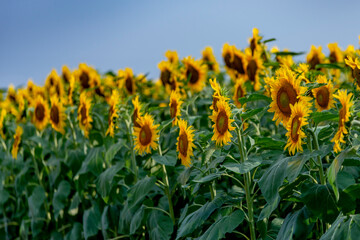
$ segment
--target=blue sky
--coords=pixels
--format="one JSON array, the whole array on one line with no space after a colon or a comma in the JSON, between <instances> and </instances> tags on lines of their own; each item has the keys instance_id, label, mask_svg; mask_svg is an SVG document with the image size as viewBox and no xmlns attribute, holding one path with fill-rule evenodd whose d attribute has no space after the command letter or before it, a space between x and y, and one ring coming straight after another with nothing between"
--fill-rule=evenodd
<instances>
[{"instance_id":1,"label":"blue sky","mask_svg":"<svg viewBox=\"0 0 360 240\"><path fill-rule=\"evenodd\" d=\"M322 45L325 52L327 52L326 45L331 42L338 42L344 49L349 43L358 46L360 30L358 12L360 8L360 1L214 1L129 1L115 0L103 1L37 0L25 1L1 0L0 5L0 87L6 87L11 83L17 86L25 84L29 78L41 85L53 67L61 72L61 66L65 64L72 68L76 68L80 62L85 62L104 72L129 67L133 68L135 73L149 73L150 78L157 78L159 74L157 63L164 59L164 52L169 49L178 51L181 58L190 55L199 58L204 47L209 45L213 47L216 56L221 63L221 49L225 41L243 49L247 44L247 39L251 36L253 27L257 27L265 38L274 37L278 40L269 46L276 45L281 49L288 48L293 51L309 51L311 44Z\"/></svg>"}]
</instances>

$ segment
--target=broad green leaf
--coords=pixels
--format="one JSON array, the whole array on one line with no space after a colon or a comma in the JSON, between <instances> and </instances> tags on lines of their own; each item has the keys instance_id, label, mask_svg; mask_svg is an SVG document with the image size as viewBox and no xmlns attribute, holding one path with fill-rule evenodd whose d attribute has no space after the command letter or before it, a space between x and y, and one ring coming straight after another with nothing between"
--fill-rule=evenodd
<instances>
[{"instance_id":1,"label":"broad green leaf","mask_svg":"<svg viewBox=\"0 0 360 240\"><path fill-rule=\"evenodd\" d=\"M40 208L43 204L46 198L44 189L40 186L36 186L33 191L31 195L28 199L28 203L31 217L36 217L38 216L40 212Z\"/></svg>"},{"instance_id":2,"label":"broad green leaf","mask_svg":"<svg viewBox=\"0 0 360 240\"><path fill-rule=\"evenodd\" d=\"M177 161L177 155L175 150L172 150L161 156L158 154L153 155L152 157L157 163L166 165L167 166L175 166Z\"/></svg>"},{"instance_id":3,"label":"broad green leaf","mask_svg":"<svg viewBox=\"0 0 360 240\"><path fill-rule=\"evenodd\" d=\"M321 240L334 240L343 239L350 240L359 239L360 233L360 215L358 214L354 215L350 215L349 217L340 214L331 226L326 232L320 239Z\"/></svg>"},{"instance_id":4,"label":"broad green leaf","mask_svg":"<svg viewBox=\"0 0 360 240\"><path fill-rule=\"evenodd\" d=\"M321 112L315 112L311 113L310 117L308 118L311 119L316 124L317 124L323 121L338 121L338 119L339 115L330 111L323 111Z\"/></svg>"},{"instance_id":5,"label":"broad green leaf","mask_svg":"<svg viewBox=\"0 0 360 240\"><path fill-rule=\"evenodd\" d=\"M260 107L262 108L258 108L246 111L245 113L241 114L241 116L243 119L244 120L245 120L252 117L253 116L263 111L265 111L269 108L267 107Z\"/></svg>"},{"instance_id":6,"label":"broad green leaf","mask_svg":"<svg viewBox=\"0 0 360 240\"><path fill-rule=\"evenodd\" d=\"M226 163L222 165L224 167L228 170L238 174L243 174L249 172L253 169L260 165L262 161L262 158L258 156L253 156L249 155L247 160L243 163Z\"/></svg>"},{"instance_id":7,"label":"broad green leaf","mask_svg":"<svg viewBox=\"0 0 360 240\"><path fill-rule=\"evenodd\" d=\"M59 185L56 192L54 194L53 201L53 205L55 214L55 218L57 218L61 209L62 211L65 207L66 201L70 193L71 187L71 186L67 181L63 180L62 180Z\"/></svg>"},{"instance_id":8,"label":"broad green leaf","mask_svg":"<svg viewBox=\"0 0 360 240\"><path fill-rule=\"evenodd\" d=\"M7 202L7 200L8 200L10 196L9 192L4 189L0 189L0 206Z\"/></svg>"},{"instance_id":9,"label":"broad green leaf","mask_svg":"<svg viewBox=\"0 0 360 240\"><path fill-rule=\"evenodd\" d=\"M118 151L120 150L123 145L123 143L124 142L120 141L115 144L111 145L110 148L106 151L105 156L105 160L107 163L111 163L111 162L115 156Z\"/></svg>"},{"instance_id":10,"label":"broad green leaf","mask_svg":"<svg viewBox=\"0 0 360 240\"><path fill-rule=\"evenodd\" d=\"M110 168L106 169L103 173L101 173L96 182L97 189L100 194L101 194L102 198L104 198L108 196L111 190L115 183L114 181L113 183L113 179L118 172L122 169L123 165L124 164L120 162Z\"/></svg>"},{"instance_id":11,"label":"broad green leaf","mask_svg":"<svg viewBox=\"0 0 360 240\"><path fill-rule=\"evenodd\" d=\"M103 145L102 147L97 147L90 149L90 150L82 164L81 168L77 174L78 175L84 174L90 172L97 176L102 172L103 166L103 160L102 153L104 149Z\"/></svg>"},{"instance_id":12,"label":"broad green leaf","mask_svg":"<svg viewBox=\"0 0 360 240\"><path fill-rule=\"evenodd\" d=\"M146 176L145 178L139 181L129 190L128 195L128 200L130 208L136 205L143 200L152 189L155 185L156 179L154 176L150 177Z\"/></svg>"},{"instance_id":13,"label":"broad green leaf","mask_svg":"<svg viewBox=\"0 0 360 240\"><path fill-rule=\"evenodd\" d=\"M130 234L134 234L139 227L140 227L142 220L144 216L144 206L141 206L138 210L134 215L131 221L130 228Z\"/></svg>"},{"instance_id":14,"label":"broad green leaf","mask_svg":"<svg viewBox=\"0 0 360 240\"><path fill-rule=\"evenodd\" d=\"M216 173L212 173L203 177L199 179L194 179L193 182L202 183L211 181L219 177L224 173L222 172L218 172Z\"/></svg>"},{"instance_id":15,"label":"broad green leaf","mask_svg":"<svg viewBox=\"0 0 360 240\"><path fill-rule=\"evenodd\" d=\"M167 240L171 238L171 235L173 231L173 224L171 218L167 215L165 215L159 211L155 210L151 211L151 212L147 222L149 227L149 231L150 237L151 240Z\"/></svg>"},{"instance_id":16,"label":"broad green leaf","mask_svg":"<svg viewBox=\"0 0 360 240\"><path fill-rule=\"evenodd\" d=\"M83 228L85 240L92 236L96 235L101 228L101 215L99 210L96 204L89 209L84 211L83 218Z\"/></svg>"},{"instance_id":17,"label":"broad green leaf","mask_svg":"<svg viewBox=\"0 0 360 240\"><path fill-rule=\"evenodd\" d=\"M271 39L267 39L262 41L264 44L267 43L274 41L276 41L276 38L269 38Z\"/></svg>"},{"instance_id":18,"label":"broad green leaf","mask_svg":"<svg viewBox=\"0 0 360 240\"><path fill-rule=\"evenodd\" d=\"M229 215L228 215L221 218L211 225L207 230L202 236L197 239L200 240L206 240L213 239L215 240L224 238L226 233L231 232L240 224L241 224L244 219L244 215L243 211L239 210L237 210Z\"/></svg>"},{"instance_id":19,"label":"broad green leaf","mask_svg":"<svg viewBox=\"0 0 360 240\"><path fill-rule=\"evenodd\" d=\"M296 52L282 51L278 51L280 52L276 52L275 55L278 56L289 56L287 55L293 56L302 55L306 53L304 52Z\"/></svg>"},{"instance_id":20,"label":"broad green leaf","mask_svg":"<svg viewBox=\"0 0 360 240\"><path fill-rule=\"evenodd\" d=\"M178 239L187 235L193 232L193 231L204 223L212 213L214 211L222 206L225 200L225 197L221 196L216 198L211 202L206 203L200 208L194 212L190 214L182 221L177 233L177 239Z\"/></svg>"},{"instance_id":21,"label":"broad green leaf","mask_svg":"<svg viewBox=\"0 0 360 240\"><path fill-rule=\"evenodd\" d=\"M325 63L327 64L323 63L325 64L318 64L314 67L317 69L323 68L334 69L342 69L344 68L339 65L334 63Z\"/></svg>"},{"instance_id":22,"label":"broad green leaf","mask_svg":"<svg viewBox=\"0 0 360 240\"><path fill-rule=\"evenodd\" d=\"M274 138L264 137L260 137L256 136L255 138L254 136L255 144L255 145L261 148L262 149L279 150L283 150L285 143L285 142L273 139Z\"/></svg>"},{"instance_id":23,"label":"broad green leaf","mask_svg":"<svg viewBox=\"0 0 360 240\"><path fill-rule=\"evenodd\" d=\"M246 96L238 99L239 101L242 105L248 102L263 100L264 100L269 103L271 102L271 98L261 94L254 93L250 95L248 95Z\"/></svg>"}]
</instances>

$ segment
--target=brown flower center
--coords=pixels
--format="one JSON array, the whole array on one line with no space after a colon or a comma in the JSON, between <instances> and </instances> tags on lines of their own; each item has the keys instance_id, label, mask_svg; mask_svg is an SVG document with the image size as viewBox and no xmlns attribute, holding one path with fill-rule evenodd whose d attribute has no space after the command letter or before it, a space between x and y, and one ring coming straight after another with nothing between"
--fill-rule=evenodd
<instances>
[{"instance_id":1,"label":"brown flower center","mask_svg":"<svg viewBox=\"0 0 360 240\"><path fill-rule=\"evenodd\" d=\"M337 59L336 53L333 51L332 51L329 56L330 63L334 63L338 62Z\"/></svg>"},{"instance_id":2,"label":"brown flower center","mask_svg":"<svg viewBox=\"0 0 360 240\"><path fill-rule=\"evenodd\" d=\"M166 70L162 71L161 70L160 78L162 82L163 86L164 86L169 83L170 83L171 73L167 68Z\"/></svg>"},{"instance_id":3,"label":"brown flower center","mask_svg":"<svg viewBox=\"0 0 360 240\"><path fill-rule=\"evenodd\" d=\"M57 106L53 105L51 108L50 112L50 116L51 120L54 124L58 124L60 119L59 112L59 110Z\"/></svg>"},{"instance_id":4,"label":"brown flower center","mask_svg":"<svg viewBox=\"0 0 360 240\"><path fill-rule=\"evenodd\" d=\"M346 111L344 105L339 112L339 127L343 127L345 122Z\"/></svg>"},{"instance_id":5,"label":"brown flower center","mask_svg":"<svg viewBox=\"0 0 360 240\"><path fill-rule=\"evenodd\" d=\"M170 108L170 112L171 118L172 118L176 117L177 109L177 104L176 100L172 100Z\"/></svg>"},{"instance_id":6,"label":"brown flower center","mask_svg":"<svg viewBox=\"0 0 360 240\"><path fill-rule=\"evenodd\" d=\"M213 103L212 103L214 111L218 112L216 111L218 111L217 103L219 100L219 98L215 96L213 98Z\"/></svg>"},{"instance_id":7,"label":"brown flower center","mask_svg":"<svg viewBox=\"0 0 360 240\"><path fill-rule=\"evenodd\" d=\"M277 104L281 112L288 117L291 115L291 111L290 104L294 105L298 100L297 98L297 94L295 90L291 84L287 83L285 83L279 90L277 94Z\"/></svg>"},{"instance_id":8,"label":"brown flower center","mask_svg":"<svg viewBox=\"0 0 360 240\"><path fill-rule=\"evenodd\" d=\"M139 111L136 107L134 110L133 116L132 114L133 123L135 127L140 127L139 123L137 122L138 118L138 111Z\"/></svg>"},{"instance_id":9,"label":"brown flower center","mask_svg":"<svg viewBox=\"0 0 360 240\"><path fill-rule=\"evenodd\" d=\"M86 105L84 104L82 104L81 111L80 110L81 118L81 123L82 125L86 125L87 119L87 112Z\"/></svg>"},{"instance_id":10,"label":"brown flower center","mask_svg":"<svg viewBox=\"0 0 360 240\"><path fill-rule=\"evenodd\" d=\"M188 144L189 144L188 140L187 135L186 133L182 133L179 137L179 152L185 157L187 156Z\"/></svg>"},{"instance_id":11,"label":"brown flower center","mask_svg":"<svg viewBox=\"0 0 360 240\"><path fill-rule=\"evenodd\" d=\"M199 74L198 70L193 67L192 65L188 65L187 71L186 72L186 76L190 83L193 84L197 83L199 79Z\"/></svg>"},{"instance_id":12,"label":"brown flower center","mask_svg":"<svg viewBox=\"0 0 360 240\"><path fill-rule=\"evenodd\" d=\"M145 125L141 128L140 133L140 137L139 135L140 141L140 142L143 146L147 145L151 142L152 134L150 129L148 125Z\"/></svg>"},{"instance_id":13,"label":"brown flower center","mask_svg":"<svg viewBox=\"0 0 360 240\"><path fill-rule=\"evenodd\" d=\"M242 58L236 55L234 55L234 59L232 65L233 69L235 69L238 73L242 74L246 73L245 72L243 65Z\"/></svg>"},{"instance_id":14,"label":"brown flower center","mask_svg":"<svg viewBox=\"0 0 360 240\"><path fill-rule=\"evenodd\" d=\"M209 71L213 71L214 70L214 66L212 65L214 65L210 60L208 56L204 56L203 59L203 60L206 64L208 68Z\"/></svg>"},{"instance_id":15,"label":"brown flower center","mask_svg":"<svg viewBox=\"0 0 360 240\"><path fill-rule=\"evenodd\" d=\"M228 68L232 68L231 56L230 53L226 53L228 54L225 54L224 59L225 64Z\"/></svg>"},{"instance_id":16,"label":"brown flower center","mask_svg":"<svg viewBox=\"0 0 360 240\"><path fill-rule=\"evenodd\" d=\"M125 81L126 88L129 93L132 94L133 92L133 82L132 77L127 77Z\"/></svg>"},{"instance_id":17,"label":"brown flower center","mask_svg":"<svg viewBox=\"0 0 360 240\"><path fill-rule=\"evenodd\" d=\"M360 88L360 69L356 67L353 69L353 76L356 81L356 82Z\"/></svg>"},{"instance_id":18,"label":"brown flower center","mask_svg":"<svg viewBox=\"0 0 360 240\"><path fill-rule=\"evenodd\" d=\"M90 79L88 73L83 71L80 76L80 80L82 88L86 89L90 87L89 82Z\"/></svg>"},{"instance_id":19,"label":"brown flower center","mask_svg":"<svg viewBox=\"0 0 360 240\"><path fill-rule=\"evenodd\" d=\"M221 110L223 111L219 112L216 120L216 127L218 131L223 136L228 129L228 117L225 111L226 110Z\"/></svg>"},{"instance_id":20,"label":"brown flower center","mask_svg":"<svg viewBox=\"0 0 360 240\"><path fill-rule=\"evenodd\" d=\"M297 142L299 137L298 130L299 132L300 126L300 121L298 116L297 116L293 118L291 125L291 139L295 142Z\"/></svg>"},{"instance_id":21,"label":"brown flower center","mask_svg":"<svg viewBox=\"0 0 360 240\"><path fill-rule=\"evenodd\" d=\"M237 102L239 98L244 97L244 92L241 86L242 85L239 85L236 90L236 96Z\"/></svg>"},{"instance_id":22,"label":"brown flower center","mask_svg":"<svg viewBox=\"0 0 360 240\"><path fill-rule=\"evenodd\" d=\"M256 47L256 42L255 38L252 38L250 44L250 48L252 52L252 56L253 55Z\"/></svg>"},{"instance_id":23,"label":"brown flower center","mask_svg":"<svg viewBox=\"0 0 360 240\"><path fill-rule=\"evenodd\" d=\"M54 79L52 77L49 79L50 86L51 88L54 84Z\"/></svg>"},{"instance_id":24,"label":"brown flower center","mask_svg":"<svg viewBox=\"0 0 360 240\"><path fill-rule=\"evenodd\" d=\"M314 70L317 64L320 64L320 60L317 54L315 54L311 59L309 62L310 66L310 70Z\"/></svg>"},{"instance_id":25,"label":"brown flower center","mask_svg":"<svg viewBox=\"0 0 360 240\"><path fill-rule=\"evenodd\" d=\"M328 106L329 102L329 98L330 94L328 88L324 86L321 86L316 95L316 100L319 105L323 108L326 108Z\"/></svg>"},{"instance_id":26,"label":"brown flower center","mask_svg":"<svg viewBox=\"0 0 360 240\"><path fill-rule=\"evenodd\" d=\"M43 120L45 116L45 106L44 108L43 104L38 104L35 109L35 115L37 120L39 121L43 121Z\"/></svg>"},{"instance_id":27,"label":"brown flower center","mask_svg":"<svg viewBox=\"0 0 360 240\"><path fill-rule=\"evenodd\" d=\"M249 78L250 81L255 81L257 71L258 67L256 61L253 59L251 59L248 64L247 69L247 74Z\"/></svg>"},{"instance_id":28,"label":"brown flower center","mask_svg":"<svg viewBox=\"0 0 360 240\"><path fill-rule=\"evenodd\" d=\"M65 83L69 83L69 79L67 74L63 73L62 76L62 77L65 82Z\"/></svg>"}]
</instances>

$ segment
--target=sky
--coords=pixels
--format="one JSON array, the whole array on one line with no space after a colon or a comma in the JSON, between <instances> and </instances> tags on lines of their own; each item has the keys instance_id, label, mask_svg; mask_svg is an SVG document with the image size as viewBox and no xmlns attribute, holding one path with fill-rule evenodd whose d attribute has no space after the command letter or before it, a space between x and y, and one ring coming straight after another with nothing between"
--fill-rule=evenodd
<instances>
[{"instance_id":1,"label":"sky","mask_svg":"<svg viewBox=\"0 0 360 240\"><path fill-rule=\"evenodd\" d=\"M328 53L326 44L337 41L344 50L349 44L359 47L360 23L358 12L360 8L360 1L307 1L211 1L187 1L136 1L114 0L101 1L61 0L0 0L0 88L6 88L10 84L17 86L25 85L30 77L36 84L43 84L48 74L54 67L60 74L62 65L67 65L73 70L83 61L102 72L115 71L131 66L135 73L148 73L150 78L159 78L158 62L165 59L164 53L168 50L177 50L181 58L191 55L197 58L201 58L201 51L207 46L212 46L217 59L222 63L221 50L224 43L234 44L239 48L246 48L248 39L252 34L252 28L257 27L264 38L277 38L269 46L277 45L280 49L287 48L293 51L309 51L312 44L323 46L323 52ZM299 60L306 59L303 55Z\"/></svg>"}]
</instances>

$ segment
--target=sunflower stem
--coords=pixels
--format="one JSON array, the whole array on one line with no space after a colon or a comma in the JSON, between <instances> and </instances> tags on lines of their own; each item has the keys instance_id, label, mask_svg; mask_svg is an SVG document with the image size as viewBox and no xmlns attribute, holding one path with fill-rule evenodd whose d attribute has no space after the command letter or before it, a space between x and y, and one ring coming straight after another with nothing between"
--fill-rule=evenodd
<instances>
[{"instance_id":1,"label":"sunflower stem","mask_svg":"<svg viewBox=\"0 0 360 240\"><path fill-rule=\"evenodd\" d=\"M246 200L248 213L248 217L250 228L250 238L251 240L255 240L256 238L254 220L253 203L253 199L251 195L252 194L250 188L252 184L251 172L243 173L245 184L244 183L245 188ZM242 135L241 134L240 129L241 128L237 127L238 142L238 146L241 158L241 162L244 163L246 159L246 152L244 148Z\"/></svg>"},{"instance_id":2,"label":"sunflower stem","mask_svg":"<svg viewBox=\"0 0 360 240\"><path fill-rule=\"evenodd\" d=\"M320 183L323 185L327 184L326 183L325 177L323 169L322 161L320 156L317 156L317 160L318 164L320 179ZM311 130L310 131L310 132L313 138L314 142L314 146L315 150L319 150L319 145L317 137L315 133Z\"/></svg>"},{"instance_id":3,"label":"sunflower stem","mask_svg":"<svg viewBox=\"0 0 360 240\"><path fill-rule=\"evenodd\" d=\"M131 153L131 161L132 169L134 173L135 177L135 183L137 182L138 176L138 169L136 163L136 159L134 149L134 145L132 136L131 132L130 121L128 122L127 120L126 124L128 132L128 138L130 143Z\"/></svg>"}]
</instances>

